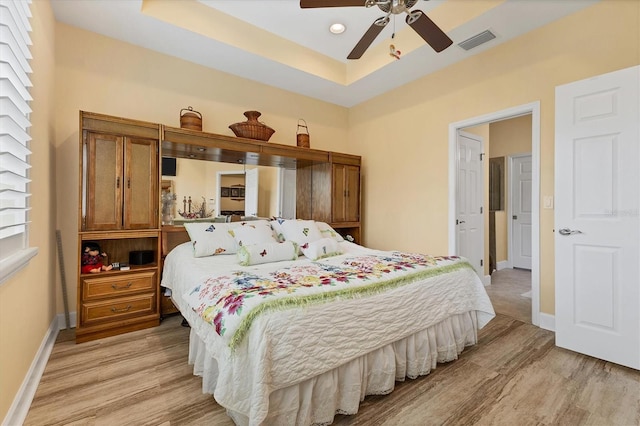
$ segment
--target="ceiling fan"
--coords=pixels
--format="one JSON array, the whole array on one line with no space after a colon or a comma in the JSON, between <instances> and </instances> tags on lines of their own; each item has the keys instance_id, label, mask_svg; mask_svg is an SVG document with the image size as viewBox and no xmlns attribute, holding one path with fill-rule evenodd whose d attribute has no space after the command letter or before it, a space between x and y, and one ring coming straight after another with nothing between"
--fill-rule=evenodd
<instances>
[{"instance_id":1,"label":"ceiling fan","mask_svg":"<svg viewBox=\"0 0 640 426\"><path fill-rule=\"evenodd\" d=\"M397 15L403 13L407 13L406 19L407 24L431 46L436 52L440 52L452 44L452 40L423 12L419 10L409 10L416 4L418 0L300 0L300 8L309 8L340 7L362 6L369 7L376 6L387 14L377 19L373 23L347 57L349 59L359 59L386 25L390 22L390 15Z\"/></svg>"}]
</instances>

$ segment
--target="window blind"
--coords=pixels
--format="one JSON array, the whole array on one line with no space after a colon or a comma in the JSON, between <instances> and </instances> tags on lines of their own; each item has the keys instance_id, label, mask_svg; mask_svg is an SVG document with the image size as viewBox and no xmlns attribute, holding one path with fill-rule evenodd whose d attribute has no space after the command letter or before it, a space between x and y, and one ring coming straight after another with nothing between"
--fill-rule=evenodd
<instances>
[{"instance_id":1,"label":"window blind","mask_svg":"<svg viewBox=\"0 0 640 426\"><path fill-rule=\"evenodd\" d=\"M30 140L30 102L32 98L28 89L32 86L29 76L32 72L29 62L31 58L30 47L32 43L30 36L31 28L29 21L31 17L30 4L32 0L0 0L0 265L2 269L0 276L0 282L17 266L26 260L16 260L16 256L23 258L21 252L28 248L29 198Z\"/></svg>"}]
</instances>

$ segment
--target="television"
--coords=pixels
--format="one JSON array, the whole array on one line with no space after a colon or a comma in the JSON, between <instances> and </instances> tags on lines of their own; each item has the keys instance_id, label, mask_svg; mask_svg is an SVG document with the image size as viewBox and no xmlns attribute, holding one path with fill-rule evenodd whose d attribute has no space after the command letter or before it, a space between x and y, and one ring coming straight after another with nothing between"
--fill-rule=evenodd
<instances>
[{"instance_id":1,"label":"television","mask_svg":"<svg viewBox=\"0 0 640 426\"><path fill-rule=\"evenodd\" d=\"M176 158L168 157L162 157L162 175L165 176L176 176L176 162L177 164Z\"/></svg>"}]
</instances>

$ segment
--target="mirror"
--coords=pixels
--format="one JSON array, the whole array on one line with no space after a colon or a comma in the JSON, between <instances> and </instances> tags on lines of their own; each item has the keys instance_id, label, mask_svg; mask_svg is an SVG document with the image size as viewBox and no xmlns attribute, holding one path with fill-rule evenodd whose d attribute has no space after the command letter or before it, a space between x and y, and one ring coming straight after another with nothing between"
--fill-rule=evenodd
<instances>
[{"instance_id":1,"label":"mirror","mask_svg":"<svg viewBox=\"0 0 640 426\"><path fill-rule=\"evenodd\" d=\"M240 189L246 189L245 172L257 170L257 216L264 217L283 216L283 206L295 205L295 170L286 169L270 166L260 166L182 158L178 158L176 164L176 176L162 176L163 182L169 182L176 196L176 203L174 209L174 219L178 221L184 218L179 213L200 210L204 202L204 211L213 217L231 212L235 214L245 210L245 197L240 195ZM289 184L293 173L293 186ZM255 212L246 212L248 216ZM293 187L293 192L287 188ZM223 192L223 187L229 190ZM285 170L287 174L285 179Z\"/></svg>"}]
</instances>

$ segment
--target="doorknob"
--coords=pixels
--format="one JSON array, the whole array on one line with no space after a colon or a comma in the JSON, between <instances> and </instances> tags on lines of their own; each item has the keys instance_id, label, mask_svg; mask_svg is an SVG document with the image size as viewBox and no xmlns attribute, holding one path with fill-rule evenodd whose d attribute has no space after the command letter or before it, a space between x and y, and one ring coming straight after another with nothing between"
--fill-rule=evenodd
<instances>
[{"instance_id":1,"label":"doorknob","mask_svg":"<svg viewBox=\"0 0 640 426\"><path fill-rule=\"evenodd\" d=\"M571 235L578 234L582 234L582 231L578 230L572 230L568 228L563 228L559 230L560 235L566 236Z\"/></svg>"}]
</instances>

